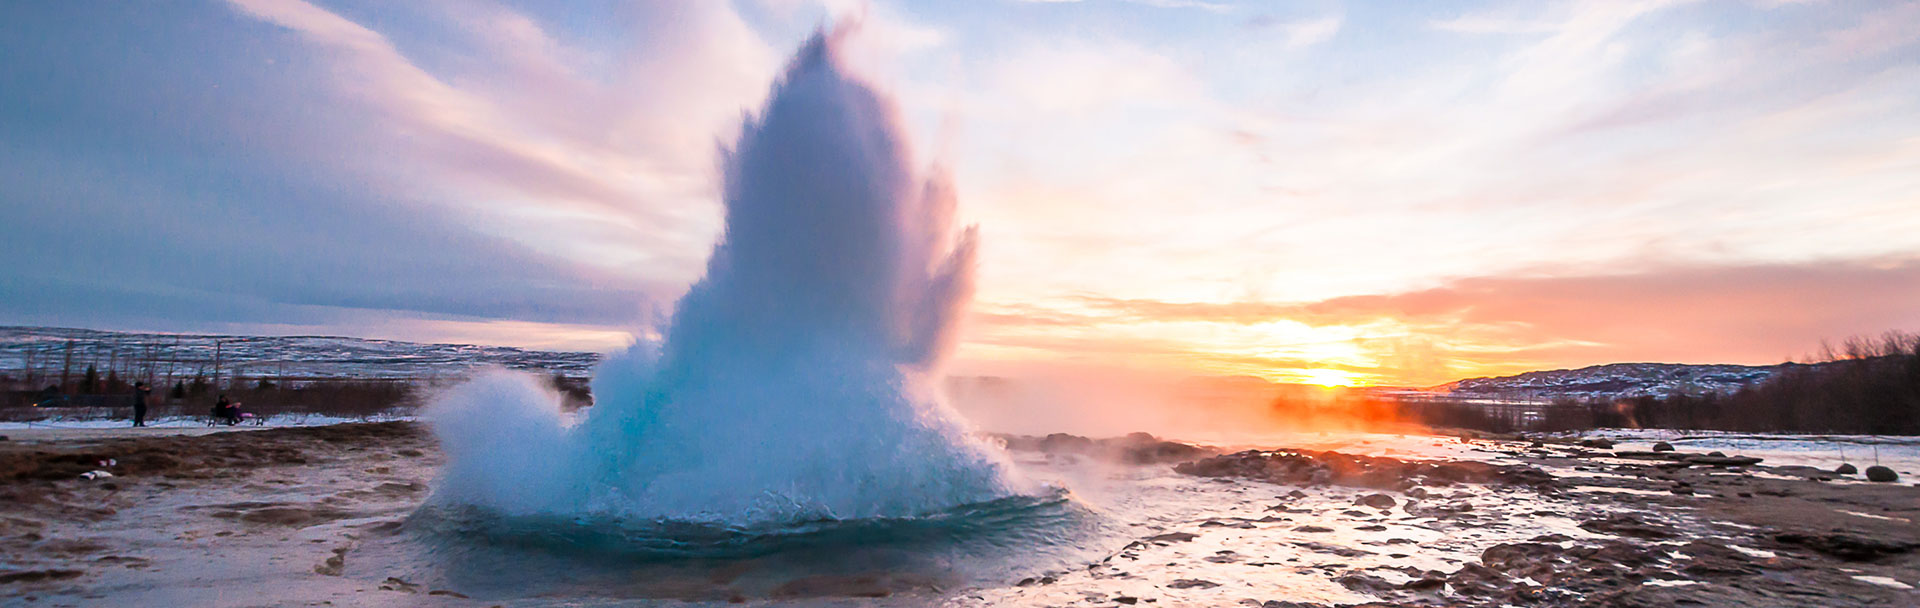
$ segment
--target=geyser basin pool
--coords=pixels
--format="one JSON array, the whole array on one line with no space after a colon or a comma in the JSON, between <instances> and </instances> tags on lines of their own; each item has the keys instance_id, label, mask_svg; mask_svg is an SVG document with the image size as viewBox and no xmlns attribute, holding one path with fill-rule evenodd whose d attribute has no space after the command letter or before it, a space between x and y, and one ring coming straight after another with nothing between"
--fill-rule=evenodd
<instances>
[{"instance_id":1,"label":"geyser basin pool","mask_svg":"<svg viewBox=\"0 0 1920 608\"><path fill-rule=\"evenodd\" d=\"M556 398L527 378L500 373L478 379L439 398L429 413L449 459L432 505L465 507L524 522L610 522L653 530L765 529L833 521L922 519L1023 494L1000 453L978 443L935 395L933 385L971 291L974 236L953 228L954 199L943 176L915 171L892 104L845 70L839 54L844 29L817 35L797 54L763 110L724 159L725 233L714 249L705 275L680 301L661 342L640 344L602 363L593 382L596 403L577 424L564 424Z\"/></svg>"}]
</instances>

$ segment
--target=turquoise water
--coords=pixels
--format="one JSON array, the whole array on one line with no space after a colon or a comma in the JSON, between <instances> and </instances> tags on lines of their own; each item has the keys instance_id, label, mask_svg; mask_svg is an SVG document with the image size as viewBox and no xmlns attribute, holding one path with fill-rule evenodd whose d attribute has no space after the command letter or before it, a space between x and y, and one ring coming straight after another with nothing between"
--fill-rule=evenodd
<instances>
[{"instance_id":1,"label":"turquoise water","mask_svg":"<svg viewBox=\"0 0 1920 608\"><path fill-rule=\"evenodd\" d=\"M1015 496L916 516L736 526L707 523L502 515L473 507L426 507L416 512L400 530L355 553L355 560L412 566L400 578L458 589L474 598L517 605L587 605L599 601L646 599L724 601L732 597L804 601L811 597L843 599L879 588L896 598L931 598L952 589L1002 586L1025 577L1098 559L1108 548L1109 523L1061 490L1038 496ZM828 587L809 588L812 581Z\"/></svg>"}]
</instances>

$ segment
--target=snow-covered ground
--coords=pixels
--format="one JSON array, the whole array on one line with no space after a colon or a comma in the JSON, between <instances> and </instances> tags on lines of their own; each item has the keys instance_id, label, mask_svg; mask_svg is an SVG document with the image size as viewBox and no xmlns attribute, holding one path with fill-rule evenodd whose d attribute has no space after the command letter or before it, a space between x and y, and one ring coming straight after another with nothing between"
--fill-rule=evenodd
<instances>
[{"instance_id":1,"label":"snow-covered ground","mask_svg":"<svg viewBox=\"0 0 1920 608\"><path fill-rule=\"evenodd\" d=\"M286 414L267 417L262 423L250 422L236 426L208 425L205 417L171 417L149 420L146 427L134 429L128 419L54 419L27 422L17 421L0 422L0 436L11 442L33 443L157 436L202 435L211 433L259 430L277 428L322 426L348 423L414 420L412 415L394 414L359 417L344 417L313 414Z\"/></svg>"},{"instance_id":2,"label":"snow-covered ground","mask_svg":"<svg viewBox=\"0 0 1920 608\"><path fill-rule=\"evenodd\" d=\"M347 423L413 420L412 415L380 415L361 417L346 417L317 414L286 414L267 417L261 423L249 422L242 426L286 427L291 426L320 426ZM112 419L51 419L39 421L10 421L0 422L0 430L43 429L98 429L129 428L131 423L126 418ZM146 426L154 428L198 428L210 426L205 416L187 416L165 418L148 421Z\"/></svg>"},{"instance_id":3,"label":"snow-covered ground","mask_svg":"<svg viewBox=\"0 0 1920 608\"><path fill-rule=\"evenodd\" d=\"M328 336L246 336L137 333L61 328L25 327L0 327L0 373L18 376L30 368L38 379L56 378L64 372L77 376L92 364L104 375L109 367L126 373L144 374L150 368L155 375L189 378L197 374L212 376L217 369L222 377L325 378L408 379L458 376L477 366L497 366L586 378L601 356L595 353L542 351L509 347L456 344L434 344Z\"/></svg>"}]
</instances>

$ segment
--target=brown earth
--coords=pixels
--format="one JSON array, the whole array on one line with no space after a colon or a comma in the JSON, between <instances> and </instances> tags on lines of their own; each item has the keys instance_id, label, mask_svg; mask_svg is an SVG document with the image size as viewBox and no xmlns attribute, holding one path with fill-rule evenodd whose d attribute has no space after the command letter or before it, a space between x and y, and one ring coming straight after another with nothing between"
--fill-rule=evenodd
<instances>
[{"instance_id":1,"label":"brown earth","mask_svg":"<svg viewBox=\"0 0 1920 608\"><path fill-rule=\"evenodd\" d=\"M146 559L102 554L110 549L82 539L62 538L51 530L99 523L136 504L142 492L156 488L192 487L206 483L246 483L258 474L286 467L342 465L375 457L406 458L398 452L420 453L433 445L427 430L413 423L391 422L224 432L186 436L142 436L50 442L0 442L0 539L0 591L17 592L84 576L91 565L142 568ZM210 516L265 527L300 528L349 517L348 512L321 504L257 502L210 505L204 509ZM392 484L395 488L377 487L369 492L422 492L426 488ZM97 470L112 475L91 480L82 476Z\"/></svg>"}]
</instances>

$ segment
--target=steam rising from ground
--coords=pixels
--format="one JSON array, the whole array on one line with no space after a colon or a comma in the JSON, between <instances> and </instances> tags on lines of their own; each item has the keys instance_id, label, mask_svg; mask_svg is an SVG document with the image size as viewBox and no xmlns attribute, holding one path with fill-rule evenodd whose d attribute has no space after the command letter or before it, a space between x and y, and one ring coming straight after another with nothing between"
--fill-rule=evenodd
<instances>
[{"instance_id":1,"label":"steam rising from ground","mask_svg":"<svg viewBox=\"0 0 1920 608\"><path fill-rule=\"evenodd\" d=\"M679 303L663 342L640 344L603 362L593 383L596 403L577 424L565 424L556 396L533 378L494 371L438 398L429 412L449 458L439 498L513 514L590 515L742 525L806 520L912 516L1009 496L1014 492L998 454L977 444L936 396L934 382L954 340L955 324L971 295L975 235L953 230L954 197L943 174L926 179L913 170L894 108L871 88L846 74L838 49L842 32L818 35L798 53L763 111L724 159L726 233L712 253L706 275Z\"/></svg>"}]
</instances>

